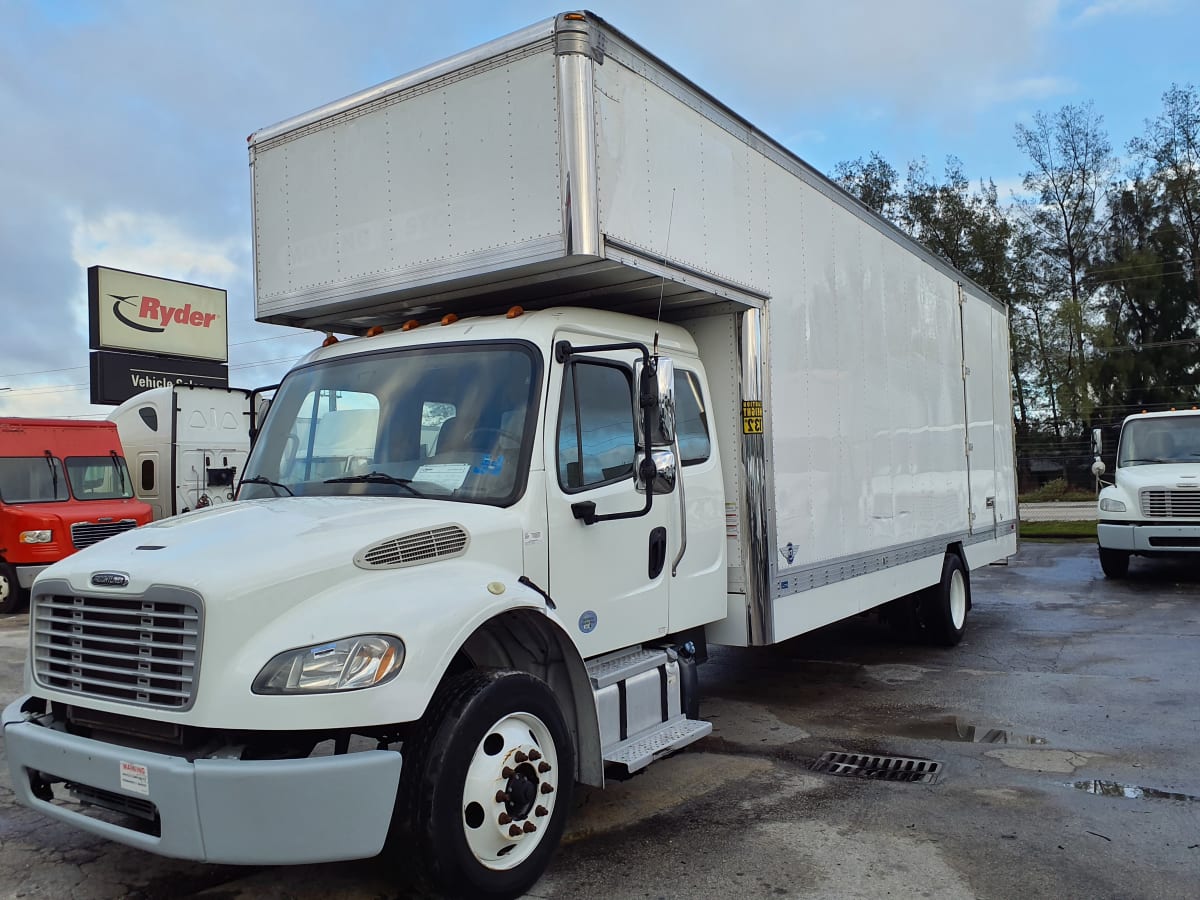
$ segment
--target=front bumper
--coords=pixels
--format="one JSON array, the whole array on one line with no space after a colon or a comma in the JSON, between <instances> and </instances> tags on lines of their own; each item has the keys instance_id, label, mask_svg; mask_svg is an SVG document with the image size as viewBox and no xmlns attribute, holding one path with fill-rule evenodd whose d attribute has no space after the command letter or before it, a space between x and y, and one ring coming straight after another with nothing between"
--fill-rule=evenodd
<instances>
[{"instance_id":1,"label":"front bumper","mask_svg":"<svg viewBox=\"0 0 1200 900\"><path fill-rule=\"evenodd\" d=\"M1168 553L1200 553L1200 523L1178 525L1099 522L1097 530L1099 546L1106 549L1121 550L1139 554Z\"/></svg>"},{"instance_id":2,"label":"front bumper","mask_svg":"<svg viewBox=\"0 0 1200 900\"><path fill-rule=\"evenodd\" d=\"M30 698L22 696L7 707L2 716L4 743L15 794L24 804L48 816L106 838L164 856L217 863L266 865L311 863L371 857L379 853L389 830L402 762L399 752L378 750L315 758L278 760L188 759L124 747L69 734L27 720L21 709ZM159 834L154 835L103 820L34 796L31 780L35 772L144 803L152 803L158 815Z\"/></svg>"}]
</instances>

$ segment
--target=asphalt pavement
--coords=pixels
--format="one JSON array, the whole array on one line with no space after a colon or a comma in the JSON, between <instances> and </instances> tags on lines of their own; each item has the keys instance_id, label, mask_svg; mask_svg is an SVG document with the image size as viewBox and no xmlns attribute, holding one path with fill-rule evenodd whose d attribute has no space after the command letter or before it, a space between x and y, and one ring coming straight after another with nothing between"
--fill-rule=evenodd
<instances>
[{"instance_id":1,"label":"asphalt pavement","mask_svg":"<svg viewBox=\"0 0 1200 900\"><path fill-rule=\"evenodd\" d=\"M1024 544L1010 564L975 570L968 636L953 650L908 644L871 619L858 618L767 649L716 649L700 676L707 697L700 712L714 723L713 735L628 781L579 793L566 840L532 898L936 898L1195 898L1200 892L1200 567L1134 559L1128 581L1105 580L1091 543ZM302 867L241 869L168 860L81 834L14 805L5 766L0 775L0 897L111 898L398 898L430 896L411 879L403 858ZM826 751L920 758L941 766L934 783L903 783L818 773L812 765ZM26 617L0 618L0 700L18 694L26 638Z\"/></svg>"}]
</instances>

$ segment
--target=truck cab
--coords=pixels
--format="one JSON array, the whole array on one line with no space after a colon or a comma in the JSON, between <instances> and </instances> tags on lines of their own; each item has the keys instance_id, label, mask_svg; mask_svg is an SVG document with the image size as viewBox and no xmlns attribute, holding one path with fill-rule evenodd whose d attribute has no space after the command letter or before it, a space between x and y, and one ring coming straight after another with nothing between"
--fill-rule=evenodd
<instances>
[{"instance_id":1,"label":"truck cab","mask_svg":"<svg viewBox=\"0 0 1200 900\"><path fill-rule=\"evenodd\" d=\"M47 566L99 541L150 521L150 508L135 499L133 485L114 426L107 423L43 419L0 418L0 612L12 612L20 607L24 592Z\"/></svg>"},{"instance_id":2,"label":"truck cab","mask_svg":"<svg viewBox=\"0 0 1200 900\"><path fill-rule=\"evenodd\" d=\"M1126 577L1131 557L1200 553L1200 411L1190 410L1133 414L1124 420L1120 434L1112 482L1101 489L1098 502L1098 543L1101 567L1108 578Z\"/></svg>"}]
</instances>

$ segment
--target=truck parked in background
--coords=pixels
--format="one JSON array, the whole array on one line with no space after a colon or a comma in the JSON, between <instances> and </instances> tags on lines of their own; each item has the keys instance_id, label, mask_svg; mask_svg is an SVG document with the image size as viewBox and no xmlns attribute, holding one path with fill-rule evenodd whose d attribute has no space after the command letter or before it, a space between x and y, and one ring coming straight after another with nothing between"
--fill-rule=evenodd
<instances>
[{"instance_id":1,"label":"truck parked in background","mask_svg":"<svg viewBox=\"0 0 1200 900\"><path fill-rule=\"evenodd\" d=\"M134 472L134 487L138 497L153 508L155 519L233 501L238 477L244 468L250 447L250 392L242 389L179 385L170 385L145 391L120 404L107 418L116 425Z\"/></svg>"},{"instance_id":2,"label":"truck parked in background","mask_svg":"<svg viewBox=\"0 0 1200 900\"><path fill-rule=\"evenodd\" d=\"M1133 555L1148 557L1200 553L1200 411L1193 409L1128 415L1121 427L1112 482L1101 489L1098 501L1098 547L1102 570L1108 578L1125 578ZM1098 460L1102 449L1100 428L1093 431L1093 446L1098 458L1093 470L1098 477L1104 474L1104 465Z\"/></svg>"},{"instance_id":3,"label":"truck parked in background","mask_svg":"<svg viewBox=\"0 0 1200 900\"><path fill-rule=\"evenodd\" d=\"M1016 510L1006 308L661 61L590 13L568 13L251 135L257 318L332 333L281 382L240 480L237 502L178 516L48 569L32 589L32 622L47 644L27 666L27 693L3 712L7 756L20 802L94 833L168 856L232 863L303 863L393 854L460 896L514 897L544 871L562 833L575 786L637 771L707 734L699 672L709 645L768 646L862 612L878 611L907 632L948 647L965 634L972 570L1016 552ZM132 645L103 652L105 629L122 616L137 624Z\"/></svg>"},{"instance_id":4,"label":"truck parked in background","mask_svg":"<svg viewBox=\"0 0 1200 900\"><path fill-rule=\"evenodd\" d=\"M115 426L104 422L24 418L0 418L0 613L16 612L37 575L52 563L101 540L151 521L150 509L136 499Z\"/></svg>"}]
</instances>

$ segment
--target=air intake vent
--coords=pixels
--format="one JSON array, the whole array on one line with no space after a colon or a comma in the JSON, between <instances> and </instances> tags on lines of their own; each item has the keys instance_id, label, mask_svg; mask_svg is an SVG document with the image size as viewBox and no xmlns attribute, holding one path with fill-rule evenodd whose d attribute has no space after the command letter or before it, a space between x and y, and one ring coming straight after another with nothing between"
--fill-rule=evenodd
<instances>
[{"instance_id":1,"label":"air intake vent","mask_svg":"<svg viewBox=\"0 0 1200 900\"><path fill-rule=\"evenodd\" d=\"M389 569L416 565L438 559L463 555L469 543L467 531L458 525L447 525L441 527L412 533L388 539L362 551L353 558L355 565L367 569Z\"/></svg>"}]
</instances>

